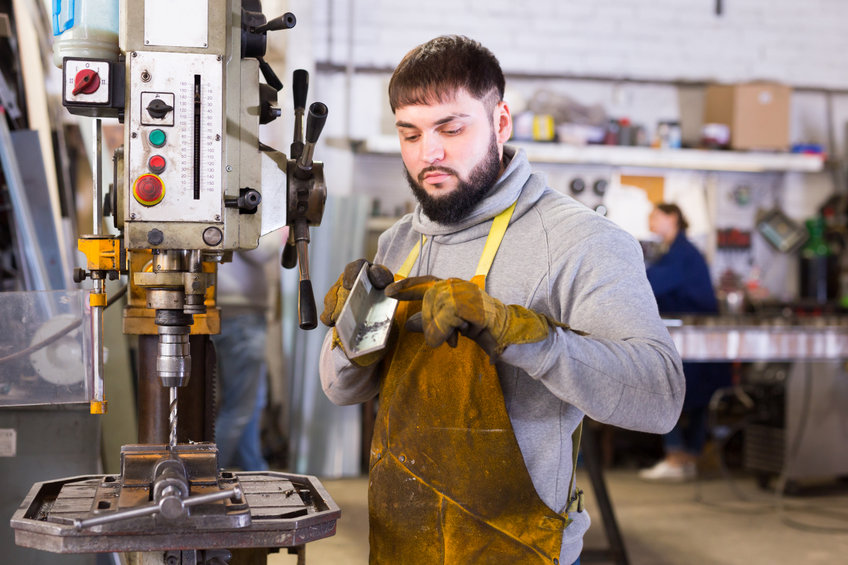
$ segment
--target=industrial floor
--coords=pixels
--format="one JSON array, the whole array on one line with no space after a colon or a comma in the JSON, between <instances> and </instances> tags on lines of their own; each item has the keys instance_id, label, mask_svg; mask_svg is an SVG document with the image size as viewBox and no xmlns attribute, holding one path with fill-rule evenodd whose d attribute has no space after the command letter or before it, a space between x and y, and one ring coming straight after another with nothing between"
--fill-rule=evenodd
<instances>
[{"instance_id":1,"label":"industrial floor","mask_svg":"<svg viewBox=\"0 0 848 565\"><path fill-rule=\"evenodd\" d=\"M758 488L754 479L742 474L729 481L719 476L684 484L658 484L642 482L633 470L613 470L605 472L605 480L626 549L630 565L688 565L831 564L848 562L848 482L831 481L804 485L797 495L780 497ZM367 478L322 481L342 511L335 536L306 546L306 564L364 565L368 559ZM593 517L593 524L585 539L586 549L606 549L608 545L601 517L584 473L581 482L586 490L587 506ZM282 555L269 556L268 565L296 564L296 556ZM584 556L583 565L594 563L615 563L610 560L588 560Z\"/></svg>"}]
</instances>

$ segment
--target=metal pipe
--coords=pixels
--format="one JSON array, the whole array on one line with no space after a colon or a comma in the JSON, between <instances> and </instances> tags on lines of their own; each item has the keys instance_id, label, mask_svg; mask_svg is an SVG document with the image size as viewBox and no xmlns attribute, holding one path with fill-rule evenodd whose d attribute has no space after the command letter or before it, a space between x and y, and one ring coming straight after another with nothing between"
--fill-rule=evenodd
<instances>
[{"instance_id":1,"label":"metal pipe","mask_svg":"<svg viewBox=\"0 0 848 565\"><path fill-rule=\"evenodd\" d=\"M96 236L102 235L103 204L102 191L102 120L98 118L93 121L93 135L95 148L92 171L92 191L93 195L92 200L92 213L93 229L92 234Z\"/></svg>"},{"instance_id":2,"label":"metal pipe","mask_svg":"<svg viewBox=\"0 0 848 565\"><path fill-rule=\"evenodd\" d=\"M103 306L92 306L92 337L93 339L92 348L93 389L92 394L92 413L102 413L106 410L104 404L105 398L104 365L103 336ZM103 294L105 290L104 287L105 283L103 279L94 279L94 288L91 294Z\"/></svg>"},{"instance_id":3,"label":"metal pipe","mask_svg":"<svg viewBox=\"0 0 848 565\"><path fill-rule=\"evenodd\" d=\"M92 353L93 377L93 400L91 407L91 413L105 413L104 351L103 338L103 306L92 305L92 332L93 336ZM102 176L101 172L102 164L102 124L101 119L94 119L93 124L95 151L92 170L93 181L92 190L93 235L97 236L102 235ZM105 283L104 278L93 278L94 288L92 292L95 296L105 294Z\"/></svg>"},{"instance_id":4,"label":"metal pipe","mask_svg":"<svg viewBox=\"0 0 848 565\"><path fill-rule=\"evenodd\" d=\"M161 513L160 504L155 502L148 505L125 510L81 520L74 520L74 526L77 531L88 527L120 521L128 519ZM229 490L200 495L194 495L180 501L183 507L189 507L197 505L229 499L239 499L243 496L240 487L235 487Z\"/></svg>"}]
</instances>

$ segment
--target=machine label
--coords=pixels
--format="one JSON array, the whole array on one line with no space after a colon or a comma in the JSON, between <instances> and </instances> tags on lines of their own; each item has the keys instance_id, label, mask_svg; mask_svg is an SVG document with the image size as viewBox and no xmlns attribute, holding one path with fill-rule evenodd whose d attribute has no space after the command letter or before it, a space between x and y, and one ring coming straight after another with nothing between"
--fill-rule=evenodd
<instances>
[{"instance_id":1,"label":"machine label","mask_svg":"<svg viewBox=\"0 0 848 565\"><path fill-rule=\"evenodd\" d=\"M17 435L15 429L0 428L0 457L16 457L16 452Z\"/></svg>"},{"instance_id":2,"label":"machine label","mask_svg":"<svg viewBox=\"0 0 848 565\"><path fill-rule=\"evenodd\" d=\"M182 0L178 2L171 0L147 0L145 4L144 23L144 35L145 45L206 48L208 43L208 0Z\"/></svg>"}]
</instances>

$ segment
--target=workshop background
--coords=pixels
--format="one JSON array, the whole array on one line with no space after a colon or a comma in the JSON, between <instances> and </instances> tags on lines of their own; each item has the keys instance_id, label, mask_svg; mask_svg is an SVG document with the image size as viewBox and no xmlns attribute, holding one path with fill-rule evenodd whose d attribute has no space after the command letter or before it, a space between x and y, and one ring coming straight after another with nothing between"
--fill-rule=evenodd
<instances>
[{"instance_id":1,"label":"workshop background","mask_svg":"<svg viewBox=\"0 0 848 565\"><path fill-rule=\"evenodd\" d=\"M330 112L315 158L324 162L329 197L323 221L312 233L311 270L318 302L349 260L374 254L377 236L414 205L404 177L386 91L391 70L409 49L440 34L464 34L480 41L497 55L507 76L507 98L515 123L515 139L552 186L614 220L640 239L649 258L655 244L647 228L647 214L657 201L677 202L690 220L689 236L706 256L722 310L713 320L684 320L669 329L686 360L720 359L734 363L734 387L715 399L710 420L711 439L695 483L659 485L639 481L635 473L661 456L660 437L595 427L578 479L588 491L594 524L586 539L586 562L651 564L835 563L848 553L848 255L845 251L848 234L848 33L848 3L840 0L543 0L530 2L433 0L424 3L381 0L265 0L262 10L271 18L289 10L297 16L297 27L269 34L268 60L286 84L279 97L283 118L260 128L261 140L284 149L291 141L292 102L288 79L295 68L310 71L310 98L326 103ZM316 372L323 331L297 329L297 272L276 269L268 351L269 401L263 426L263 446L273 468L319 476L342 509L337 535L308 545L308 562L361 564L368 561L365 462L373 405L336 407L324 398ZM89 231L92 149L90 119L68 115L60 105L60 71L49 63L49 1L0 0L0 98L14 151L29 182L41 186L44 200L33 211L53 288L77 288L70 271L85 260L76 250L76 237ZM118 472L120 445L135 442L133 343L116 330L107 332L110 413L99 418L73 406L6 407L0 385L0 519L10 517L33 482L77 473ZM23 291L15 275L14 206L4 182L0 255L2 292ZM104 164L123 138L117 121L105 120ZM0 524L0 563L15 548L11 529ZM107 329L121 325L119 309L106 314ZM268 563L294 563L295 556L273 555ZM4 312L3 327L15 331L14 314Z\"/></svg>"}]
</instances>

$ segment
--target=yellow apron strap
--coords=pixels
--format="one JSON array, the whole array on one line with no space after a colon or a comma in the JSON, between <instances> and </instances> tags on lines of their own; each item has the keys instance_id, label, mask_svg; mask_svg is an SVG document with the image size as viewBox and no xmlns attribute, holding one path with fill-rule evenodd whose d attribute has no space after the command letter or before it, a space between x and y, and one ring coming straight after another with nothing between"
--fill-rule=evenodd
<instances>
[{"instance_id":1,"label":"yellow apron strap","mask_svg":"<svg viewBox=\"0 0 848 565\"><path fill-rule=\"evenodd\" d=\"M413 266L419 255L422 243L426 241L426 237L423 237L413 248L408 256L400 268L395 274L405 279L409 274Z\"/></svg>"},{"instance_id":2,"label":"yellow apron strap","mask_svg":"<svg viewBox=\"0 0 848 565\"><path fill-rule=\"evenodd\" d=\"M580 444L582 436L582 431L584 423L582 418L572 435L572 461L573 465L571 479L570 477L568 493L570 497L575 481ZM567 517L575 502L577 503L576 512L583 512L583 490L577 487L573 498L570 498L568 503L565 510L565 516Z\"/></svg>"},{"instance_id":3,"label":"yellow apron strap","mask_svg":"<svg viewBox=\"0 0 848 565\"><path fill-rule=\"evenodd\" d=\"M481 256L472 282L484 289L484 282L508 226L516 204L516 202L500 213L494 218L483 252ZM417 242L400 268L395 275L405 279L411 271L420 253L422 242L427 241L425 236L421 241Z\"/></svg>"},{"instance_id":4,"label":"yellow apron strap","mask_svg":"<svg viewBox=\"0 0 848 565\"><path fill-rule=\"evenodd\" d=\"M508 208L503 211L494 218L483 252L479 260L477 268L475 273L475 277L481 276L485 277L488 273L493 262L498 249L506 231L517 202L517 200Z\"/></svg>"}]
</instances>

